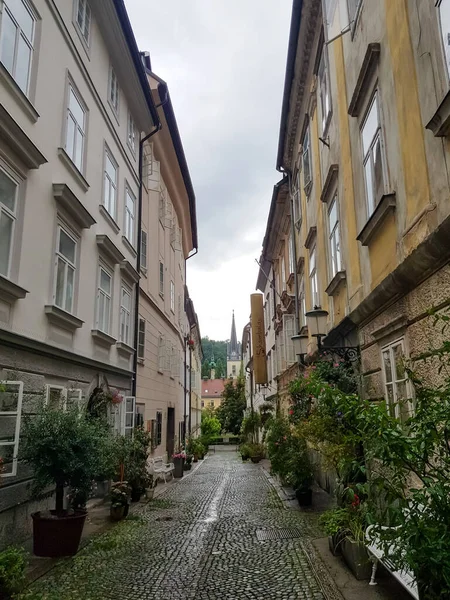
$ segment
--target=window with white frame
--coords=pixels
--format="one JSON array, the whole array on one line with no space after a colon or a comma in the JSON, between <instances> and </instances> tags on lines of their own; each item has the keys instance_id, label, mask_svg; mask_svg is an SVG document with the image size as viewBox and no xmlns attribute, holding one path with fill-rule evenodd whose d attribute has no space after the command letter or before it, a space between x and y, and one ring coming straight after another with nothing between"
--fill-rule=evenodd
<instances>
[{"instance_id":1,"label":"window with white frame","mask_svg":"<svg viewBox=\"0 0 450 600\"><path fill-rule=\"evenodd\" d=\"M128 113L127 130L127 138L128 144L134 155L136 153L136 149L137 131L135 123L131 114L131 112Z\"/></svg>"},{"instance_id":2,"label":"window with white frame","mask_svg":"<svg viewBox=\"0 0 450 600\"><path fill-rule=\"evenodd\" d=\"M148 236L146 231L145 230L141 230L141 239L140 260L140 268L145 271L147 270L147 252Z\"/></svg>"},{"instance_id":3,"label":"window with white frame","mask_svg":"<svg viewBox=\"0 0 450 600\"><path fill-rule=\"evenodd\" d=\"M67 389L63 386L47 384L45 391L45 405L52 410L65 410L67 405Z\"/></svg>"},{"instance_id":4,"label":"window with white frame","mask_svg":"<svg viewBox=\"0 0 450 600\"><path fill-rule=\"evenodd\" d=\"M9 277L15 227L16 222L17 208L18 185L5 171L0 168L0 275Z\"/></svg>"},{"instance_id":5,"label":"window with white frame","mask_svg":"<svg viewBox=\"0 0 450 600\"><path fill-rule=\"evenodd\" d=\"M285 260L284 255L281 260L281 287L282 291L285 291L286 289L286 275L285 264Z\"/></svg>"},{"instance_id":6,"label":"window with white frame","mask_svg":"<svg viewBox=\"0 0 450 600\"><path fill-rule=\"evenodd\" d=\"M108 335L110 333L111 311L112 285L112 274L101 265L99 268L99 277L97 297L97 328Z\"/></svg>"},{"instance_id":7,"label":"window with white frame","mask_svg":"<svg viewBox=\"0 0 450 600\"><path fill-rule=\"evenodd\" d=\"M290 366L296 362L296 357L294 347L294 343L292 338L295 334L295 315L283 315L284 346L285 350L286 366Z\"/></svg>"},{"instance_id":8,"label":"window with white frame","mask_svg":"<svg viewBox=\"0 0 450 600\"><path fill-rule=\"evenodd\" d=\"M289 249L288 247L289 253L289 274L294 274L295 270L295 266L294 247L294 239L292 235L291 234L289 241Z\"/></svg>"},{"instance_id":9,"label":"window with white frame","mask_svg":"<svg viewBox=\"0 0 450 600\"><path fill-rule=\"evenodd\" d=\"M138 358L143 360L145 357L145 345L146 327L146 323L145 318L139 317L138 330L138 343L137 354Z\"/></svg>"},{"instance_id":10,"label":"window with white frame","mask_svg":"<svg viewBox=\"0 0 450 600\"><path fill-rule=\"evenodd\" d=\"M338 202L336 194L330 205L328 213L329 246L330 259L331 273L331 277L333 277L342 269L341 260L340 237L339 225Z\"/></svg>"},{"instance_id":11,"label":"window with white frame","mask_svg":"<svg viewBox=\"0 0 450 600\"><path fill-rule=\"evenodd\" d=\"M303 182L304 188L308 188L312 181L311 155L310 142L310 136L309 125L306 130L303 138L302 147L302 158L303 178Z\"/></svg>"},{"instance_id":12,"label":"window with white frame","mask_svg":"<svg viewBox=\"0 0 450 600\"><path fill-rule=\"evenodd\" d=\"M363 160L365 180L367 213L369 217L374 211L378 202L383 194L385 185L383 159L382 136L379 111L378 90L374 95L366 115L361 131L363 154Z\"/></svg>"},{"instance_id":13,"label":"window with white frame","mask_svg":"<svg viewBox=\"0 0 450 600\"><path fill-rule=\"evenodd\" d=\"M110 69L109 84L109 101L112 107L117 115L119 111L119 87L118 80L116 74L114 70L111 65Z\"/></svg>"},{"instance_id":14,"label":"window with white frame","mask_svg":"<svg viewBox=\"0 0 450 600\"><path fill-rule=\"evenodd\" d=\"M67 114L66 131L65 148L66 152L79 171L83 173L84 165L84 148L86 132L86 108L80 97L70 82L68 88L68 99Z\"/></svg>"},{"instance_id":15,"label":"window with white frame","mask_svg":"<svg viewBox=\"0 0 450 600\"><path fill-rule=\"evenodd\" d=\"M133 245L134 243L135 216L135 209L136 199L135 197L127 186L126 189L125 214L125 235L128 241Z\"/></svg>"},{"instance_id":16,"label":"window with white frame","mask_svg":"<svg viewBox=\"0 0 450 600\"><path fill-rule=\"evenodd\" d=\"M160 334L158 345L158 371L162 373L164 371L165 361L165 341L164 337Z\"/></svg>"},{"instance_id":17,"label":"window with white frame","mask_svg":"<svg viewBox=\"0 0 450 600\"><path fill-rule=\"evenodd\" d=\"M306 316L305 318L306 310L306 306L305 285L304 278L303 275L299 283L299 321L300 327L304 327L306 324Z\"/></svg>"},{"instance_id":18,"label":"window with white frame","mask_svg":"<svg viewBox=\"0 0 450 600\"><path fill-rule=\"evenodd\" d=\"M17 475L17 469L20 429L22 411L23 381L0 381L0 452L3 463L2 478Z\"/></svg>"},{"instance_id":19,"label":"window with white frame","mask_svg":"<svg viewBox=\"0 0 450 600\"><path fill-rule=\"evenodd\" d=\"M318 70L318 80L320 101L322 125L322 134L325 134L328 126L331 115L331 101L328 69L326 51L326 45L323 48Z\"/></svg>"},{"instance_id":20,"label":"window with white frame","mask_svg":"<svg viewBox=\"0 0 450 600\"><path fill-rule=\"evenodd\" d=\"M300 174L298 170L293 178L292 187L292 194L294 210L294 223L297 228L299 228L302 220L301 196L300 191Z\"/></svg>"},{"instance_id":21,"label":"window with white frame","mask_svg":"<svg viewBox=\"0 0 450 600\"><path fill-rule=\"evenodd\" d=\"M124 417L123 434L128 437L132 437L135 422L136 406L136 402L135 397L129 396L124 398L123 402L124 410L123 415Z\"/></svg>"},{"instance_id":22,"label":"window with white frame","mask_svg":"<svg viewBox=\"0 0 450 600\"><path fill-rule=\"evenodd\" d=\"M114 219L116 218L117 200L118 170L117 164L109 150L110 149L105 149L104 187L104 206L108 212Z\"/></svg>"},{"instance_id":23,"label":"window with white frame","mask_svg":"<svg viewBox=\"0 0 450 600\"><path fill-rule=\"evenodd\" d=\"M402 338L382 348L382 357L385 388L385 399L391 415L403 421L409 417L411 412L407 400L411 397L408 378L405 366L405 350L404 339Z\"/></svg>"},{"instance_id":24,"label":"window with white frame","mask_svg":"<svg viewBox=\"0 0 450 600\"><path fill-rule=\"evenodd\" d=\"M350 23L355 22L355 21L357 17L359 8L361 4L362 0L347 0L348 10L349 21Z\"/></svg>"},{"instance_id":25,"label":"window with white frame","mask_svg":"<svg viewBox=\"0 0 450 600\"><path fill-rule=\"evenodd\" d=\"M439 22L440 26L443 45L444 54L448 72L450 77L450 0L438 0L436 4L438 8L439 14Z\"/></svg>"},{"instance_id":26,"label":"window with white frame","mask_svg":"<svg viewBox=\"0 0 450 600\"><path fill-rule=\"evenodd\" d=\"M27 97L29 93L29 85L34 49L33 44L34 44L36 24L36 17L28 1L24 0L3 0L1 20L0 43L0 59L4 66L16 82L19 87Z\"/></svg>"},{"instance_id":27,"label":"window with white frame","mask_svg":"<svg viewBox=\"0 0 450 600\"><path fill-rule=\"evenodd\" d=\"M80 32L86 44L89 46L90 36L91 12L90 6L87 0L77 0L76 17L76 21Z\"/></svg>"},{"instance_id":28,"label":"window with white frame","mask_svg":"<svg viewBox=\"0 0 450 600\"><path fill-rule=\"evenodd\" d=\"M170 284L170 307L172 312L174 313L175 311L175 286L173 281L171 279Z\"/></svg>"},{"instance_id":29,"label":"window with white frame","mask_svg":"<svg viewBox=\"0 0 450 600\"><path fill-rule=\"evenodd\" d=\"M83 393L82 389L78 388L69 388L66 392L66 405L70 408L76 407L80 412L83 407Z\"/></svg>"},{"instance_id":30,"label":"window with white frame","mask_svg":"<svg viewBox=\"0 0 450 600\"><path fill-rule=\"evenodd\" d=\"M120 317L119 336L120 341L130 346L131 342L131 290L126 286L122 284L121 289Z\"/></svg>"},{"instance_id":31,"label":"window with white frame","mask_svg":"<svg viewBox=\"0 0 450 600\"><path fill-rule=\"evenodd\" d=\"M159 264L159 293L163 298L164 294L164 265L162 261L160 259Z\"/></svg>"},{"instance_id":32,"label":"window with white frame","mask_svg":"<svg viewBox=\"0 0 450 600\"><path fill-rule=\"evenodd\" d=\"M74 294L77 254L77 243L73 236L68 233L63 227L58 226L57 235L57 241L55 267L54 300L55 305L71 314L74 309Z\"/></svg>"},{"instance_id":33,"label":"window with white frame","mask_svg":"<svg viewBox=\"0 0 450 600\"><path fill-rule=\"evenodd\" d=\"M268 378L268 382L270 382L272 378L272 355L270 350L267 355L267 368Z\"/></svg>"},{"instance_id":34,"label":"window with white frame","mask_svg":"<svg viewBox=\"0 0 450 600\"><path fill-rule=\"evenodd\" d=\"M309 274L311 294L312 303L312 307L320 307L319 297L318 282L318 278L316 260L316 248L315 246L310 250L309 261Z\"/></svg>"},{"instance_id":35,"label":"window with white frame","mask_svg":"<svg viewBox=\"0 0 450 600\"><path fill-rule=\"evenodd\" d=\"M181 326L182 318L182 301L181 294L178 294L178 322Z\"/></svg>"}]
</instances>

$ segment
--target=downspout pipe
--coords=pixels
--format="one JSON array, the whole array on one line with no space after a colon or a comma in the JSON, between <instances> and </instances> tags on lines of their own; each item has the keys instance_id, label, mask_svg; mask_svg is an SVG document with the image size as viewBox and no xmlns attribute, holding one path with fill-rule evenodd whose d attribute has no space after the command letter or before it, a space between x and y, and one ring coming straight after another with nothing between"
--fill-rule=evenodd
<instances>
[{"instance_id":1,"label":"downspout pipe","mask_svg":"<svg viewBox=\"0 0 450 600\"><path fill-rule=\"evenodd\" d=\"M190 371L189 394L189 416L187 413L188 404L187 375L187 345L188 335L184 339L184 425L184 446L186 449L186 437L187 429L189 430L189 437L191 433L191 373ZM185 271L184 275L185 285L187 285L187 260L195 256L198 252L198 248L195 248L193 253L188 255L188 256L185 260ZM184 298L184 312L186 312L186 298ZM191 355L190 357L190 364L191 362ZM188 429L186 426L188 423ZM190 366L191 369L191 363Z\"/></svg>"},{"instance_id":2,"label":"downspout pipe","mask_svg":"<svg viewBox=\"0 0 450 600\"><path fill-rule=\"evenodd\" d=\"M140 283L141 255L142 223L142 208L143 186L143 150L145 142L147 141L161 129L161 123L159 122L156 128L139 141L139 185L138 208L137 231L137 271L139 275L139 279L136 285L135 304L134 335L133 379L132 380L132 396L136 397L137 385L137 363L139 317Z\"/></svg>"}]
</instances>

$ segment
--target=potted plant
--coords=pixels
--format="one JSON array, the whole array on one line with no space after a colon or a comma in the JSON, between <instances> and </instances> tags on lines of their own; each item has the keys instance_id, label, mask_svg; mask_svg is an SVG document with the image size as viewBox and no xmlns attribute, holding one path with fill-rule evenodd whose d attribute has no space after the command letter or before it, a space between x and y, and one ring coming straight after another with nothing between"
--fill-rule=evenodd
<instances>
[{"instance_id":1,"label":"potted plant","mask_svg":"<svg viewBox=\"0 0 450 600\"><path fill-rule=\"evenodd\" d=\"M131 491L131 489L127 482L116 482L111 485L110 500L111 498L110 516L113 521L118 521L124 518L128 512L129 502L129 498Z\"/></svg>"},{"instance_id":2,"label":"potted plant","mask_svg":"<svg viewBox=\"0 0 450 600\"><path fill-rule=\"evenodd\" d=\"M147 500L151 500L154 496L154 492L157 485L157 477L156 477L152 474L148 474L147 486L145 492Z\"/></svg>"},{"instance_id":3,"label":"potted plant","mask_svg":"<svg viewBox=\"0 0 450 600\"><path fill-rule=\"evenodd\" d=\"M186 454L186 458L183 467L185 471L187 471L191 470L192 465L193 455L191 454Z\"/></svg>"},{"instance_id":4,"label":"potted plant","mask_svg":"<svg viewBox=\"0 0 450 600\"><path fill-rule=\"evenodd\" d=\"M120 456L119 465L119 480L125 479L131 487L131 502L138 502L148 486L149 480L149 475L147 467L148 450L150 446L151 438L150 433L145 431L142 427L134 428L133 436L123 437L118 438L118 455Z\"/></svg>"},{"instance_id":5,"label":"potted plant","mask_svg":"<svg viewBox=\"0 0 450 600\"><path fill-rule=\"evenodd\" d=\"M251 461L256 464L260 462L264 456L265 452L265 449L263 444L257 443L250 443L252 444L248 444L248 445L250 456Z\"/></svg>"},{"instance_id":6,"label":"potted plant","mask_svg":"<svg viewBox=\"0 0 450 600\"><path fill-rule=\"evenodd\" d=\"M175 453L172 456L174 464L174 477L177 478L182 478L183 476L183 467L186 456L185 452L181 450L180 450Z\"/></svg>"},{"instance_id":7,"label":"potted plant","mask_svg":"<svg viewBox=\"0 0 450 600\"><path fill-rule=\"evenodd\" d=\"M246 462L250 457L250 450L249 445L244 443L240 445L239 449L241 456L243 462Z\"/></svg>"},{"instance_id":8,"label":"potted plant","mask_svg":"<svg viewBox=\"0 0 450 600\"><path fill-rule=\"evenodd\" d=\"M105 423L100 419L93 419L82 413L76 407L70 408L66 411L56 410L42 404L36 415L25 417L23 425L23 441L21 451L21 459L33 468L34 474L33 494L36 499L53 484L55 491L55 508L48 512L40 511L32 514L34 553L39 556L59 557L76 554L86 518L86 511L64 506L65 487L70 486L76 493L78 508L82 508L82 498L86 499L92 487L92 483L102 467L103 447L110 433Z\"/></svg>"},{"instance_id":9,"label":"potted plant","mask_svg":"<svg viewBox=\"0 0 450 600\"><path fill-rule=\"evenodd\" d=\"M354 493L354 498L348 512L349 517L345 533L345 537L342 542L342 553L345 561L353 573L356 579L361 580L369 579L371 575L372 567L365 545L365 532L366 528L365 507L361 502L358 495Z\"/></svg>"},{"instance_id":10,"label":"potted plant","mask_svg":"<svg viewBox=\"0 0 450 600\"><path fill-rule=\"evenodd\" d=\"M26 555L23 549L10 547L0 552L0 598L7 600L14 598L23 588L25 584Z\"/></svg>"},{"instance_id":11,"label":"potted plant","mask_svg":"<svg viewBox=\"0 0 450 600\"><path fill-rule=\"evenodd\" d=\"M322 514L319 519L319 523L328 536L329 546L330 550L334 556L340 555L342 550L341 545L346 536L346 531L349 520L349 513L347 509L343 508L336 508L329 510Z\"/></svg>"}]
</instances>

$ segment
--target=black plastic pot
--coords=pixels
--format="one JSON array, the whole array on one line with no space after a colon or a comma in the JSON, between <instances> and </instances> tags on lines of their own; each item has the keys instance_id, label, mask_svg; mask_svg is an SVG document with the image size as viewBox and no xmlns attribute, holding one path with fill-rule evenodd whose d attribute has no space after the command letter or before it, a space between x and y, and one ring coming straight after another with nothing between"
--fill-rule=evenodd
<instances>
[{"instance_id":1,"label":"black plastic pot","mask_svg":"<svg viewBox=\"0 0 450 600\"><path fill-rule=\"evenodd\" d=\"M119 521L123 519L125 515L125 505L115 507L111 506L110 509L110 516L111 520L115 521Z\"/></svg>"},{"instance_id":2,"label":"black plastic pot","mask_svg":"<svg viewBox=\"0 0 450 600\"><path fill-rule=\"evenodd\" d=\"M241 455L243 463L244 462L246 462L248 460L249 456L245 455Z\"/></svg>"},{"instance_id":3,"label":"black plastic pot","mask_svg":"<svg viewBox=\"0 0 450 600\"><path fill-rule=\"evenodd\" d=\"M126 517L129 513L129 504L127 503L124 507L124 517Z\"/></svg>"},{"instance_id":4,"label":"black plastic pot","mask_svg":"<svg viewBox=\"0 0 450 600\"><path fill-rule=\"evenodd\" d=\"M298 502L300 506L304 507L313 505L312 504L312 489L303 489L303 488L295 491L296 497Z\"/></svg>"},{"instance_id":5,"label":"black plastic pot","mask_svg":"<svg viewBox=\"0 0 450 600\"><path fill-rule=\"evenodd\" d=\"M181 478L183 477L183 473L184 459L182 458L175 458L173 459L174 465L174 477L177 478Z\"/></svg>"},{"instance_id":6,"label":"black plastic pot","mask_svg":"<svg viewBox=\"0 0 450 600\"><path fill-rule=\"evenodd\" d=\"M47 557L56 557L71 556L75 555L78 549L87 513L82 511L71 513L65 512L64 516L56 516L56 511L50 511L50 513L37 512L32 514L33 524L33 551L36 556Z\"/></svg>"},{"instance_id":7,"label":"black plastic pot","mask_svg":"<svg viewBox=\"0 0 450 600\"><path fill-rule=\"evenodd\" d=\"M143 492L141 488L132 488L131 491L131 502L139 502Z\"/></svg>"},{"instance_id":8,"label":"black plastic pot","mask_svg":"<svg viewBox=\"0 0 450 600\"><path fill-rule=\"evenodd\" d=\"M262 459L262 457L260 456L252 456L251 459L252 463L256 464L259 463Z\"/></svg>"}]
</instances>

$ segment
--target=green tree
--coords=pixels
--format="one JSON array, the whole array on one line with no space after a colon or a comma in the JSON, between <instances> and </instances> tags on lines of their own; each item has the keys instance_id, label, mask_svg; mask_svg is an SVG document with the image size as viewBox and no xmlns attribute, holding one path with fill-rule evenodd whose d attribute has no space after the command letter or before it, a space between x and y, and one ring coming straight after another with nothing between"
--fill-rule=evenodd
<instances>
[{"instance_id":1,"label":"green tree","mask_svg":"<svg viewBox=\"0 0 450 600\"><path fill-rule=\"evenodd\" d=\"M205 438L207 441L213 437L219 435L221 431L221 424L219 420L216 416L214 410L208 409L202 410L201 426L201 430L202 438Z\"/></svg>"},{"instance_id":2,"label":"green tree","mask_svg":"<svg viewBox=\"0 0 450 600\"><path fill-rule=\"evenodd\" d=\"M219 420L224 431L237 435L240 433L242 423L244 416L244 412L246 408L245 387L245 381L241 376L234 380L229 380L225 385L222 395L223 400L216 412Z\"/></svg>"},{"instance_id":3,"label":"green tree","mask_svg":"<svg viewBox=\"0 0 450 600\"><path fill-rule=\"evenodd\" d=\"M226 377L226 367L227 345L227 341L218 341L212 340L207 337L202 338L202 346L204 358L202 364L202 377L206 377L209 378L211 373L211 365L210 367L211 360L214 360L216 367L216 372L215 374L216 378Z\"/></svg>"}]
</instances>

